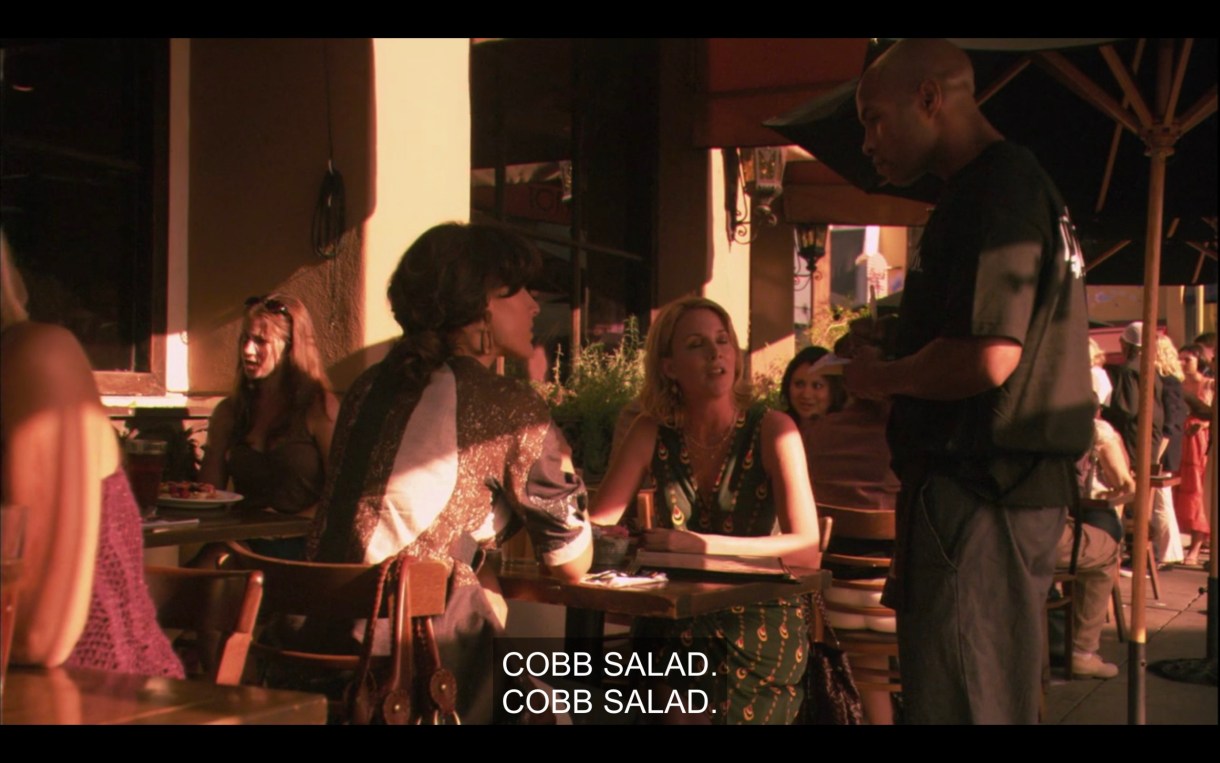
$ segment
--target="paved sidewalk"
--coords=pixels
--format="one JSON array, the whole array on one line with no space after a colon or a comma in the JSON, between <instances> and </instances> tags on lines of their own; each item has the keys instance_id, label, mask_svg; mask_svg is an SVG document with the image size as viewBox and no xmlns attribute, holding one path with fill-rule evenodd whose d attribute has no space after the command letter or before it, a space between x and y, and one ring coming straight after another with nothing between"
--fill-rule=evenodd
<instances>
[{"instance_id":1,"label":"paved sidewalk","mask_svg":"<svg viewBox=\"0 0 1220 763\"><path fill-rule=\"evenodd\" d=\"M1203 570L1178 567L1160 572L1161 599L1152 599L1150 582L1146 601L1147 659L1150 664L1162 659L1204 657L1206 653L1206 597L1207 573ZM1120 676L1110 680L1080 679L1066 683L1059 668L1052 670L1053 681L1047 692L1047 724L1125 724L1128 716L1128 643L1118 643L1113 623L1103 629L1101 654L1105 660L1120 665ZM1146 721L1150 724L1217 725L1218 687L1168 681L1147 670L1146 687ZM1129 625L1131 578L1122 578L1120 583Z\"/></svg>"}]
</instances>

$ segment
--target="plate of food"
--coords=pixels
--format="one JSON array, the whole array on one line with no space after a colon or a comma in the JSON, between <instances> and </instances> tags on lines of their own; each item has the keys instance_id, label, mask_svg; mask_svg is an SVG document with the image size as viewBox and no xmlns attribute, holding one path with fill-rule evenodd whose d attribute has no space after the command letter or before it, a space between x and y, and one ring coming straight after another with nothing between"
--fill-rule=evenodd
<instances>
[{"instance_id":1,"label":"plate of food","mask_svg":"<svg viewBox=\"0 0 1220 763\"><path fill-rule=\"evenodd\" d=\"M180 510L206 510L223 509L241 500L243 496L233 492L216 489L212 484L196 482L163 482L160 486L157 502L159 507Z\"/></svg>"}]
</instances>

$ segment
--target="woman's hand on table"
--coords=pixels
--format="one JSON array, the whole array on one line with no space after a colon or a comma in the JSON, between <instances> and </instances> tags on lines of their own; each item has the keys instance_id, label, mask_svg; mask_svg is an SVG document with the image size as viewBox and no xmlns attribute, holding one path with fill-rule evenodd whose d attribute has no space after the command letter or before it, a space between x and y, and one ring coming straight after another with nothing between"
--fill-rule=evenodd
<instances>
[{"instance_id":1,"label":"woman's hand on table","mask_svg":"<svg viewBox=\"0 0 1220 763\"><path fill-rule=\"evenodd\" d=\"M643 548L655 551L665 551L681 553L707 553L707 544L706 539L696 533L666 529L648 529L643 532L642 539Z\"/></svg>"}]
</instances>

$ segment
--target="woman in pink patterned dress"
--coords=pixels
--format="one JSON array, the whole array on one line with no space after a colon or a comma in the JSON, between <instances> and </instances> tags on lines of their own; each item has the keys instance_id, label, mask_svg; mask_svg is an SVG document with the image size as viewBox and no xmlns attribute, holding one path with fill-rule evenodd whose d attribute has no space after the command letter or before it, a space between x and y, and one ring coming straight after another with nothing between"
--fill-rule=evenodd
<instances>
[{"instance_id":1,"label":"woman in pink patterned dress","mask_svg":"<svg viewBox=\"0 0 1220 763\"><path fill-rule=\"evenodd\" d=\"M25 556L12 654L14 663L50 666L62 664L128 673L182 677L183 669L159 626L143 575L143 550L139 510L121 467L117 437L101 404L88 359L74 336L62 327L28 321L23 281L11 261L6 242L0 240L0 328L0 374L4 381L0 401L0 444L3 454L3 502L26 506Z\"/></svg>"}]
</instances>

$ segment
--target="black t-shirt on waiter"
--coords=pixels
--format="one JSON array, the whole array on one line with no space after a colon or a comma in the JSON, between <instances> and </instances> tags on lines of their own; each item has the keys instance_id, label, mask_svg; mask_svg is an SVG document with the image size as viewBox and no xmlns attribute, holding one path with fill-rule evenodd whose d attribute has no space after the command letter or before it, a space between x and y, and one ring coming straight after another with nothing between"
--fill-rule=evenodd
<instances>
[{"instance_id":1,"label":"black t-shirt on waiter","mask_svg":"<svg viewBox=\"0 0 1220 763\"><path fill-rule=\"evenodd\" d=\"M1072 499L1075 460L1090 445L1093 407L1087 343L1087 309L1083 281L1083 260L1065 207L1056 188L1029 151L1004 141L992 145L950 180L909 264L895 346L897 358L913 354L935 339L998 337L1014 340L1023 348L1017 369L1001 387L969 398L946 402L896 397L888 432L896 472L904 478L932 471L949 475L989 500L1008 506L1066 506Z\"/></svg>"}]
</instances>

